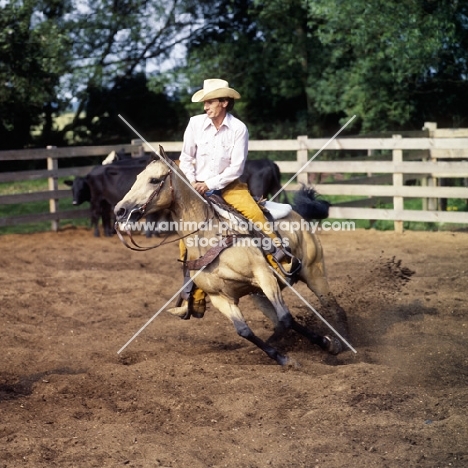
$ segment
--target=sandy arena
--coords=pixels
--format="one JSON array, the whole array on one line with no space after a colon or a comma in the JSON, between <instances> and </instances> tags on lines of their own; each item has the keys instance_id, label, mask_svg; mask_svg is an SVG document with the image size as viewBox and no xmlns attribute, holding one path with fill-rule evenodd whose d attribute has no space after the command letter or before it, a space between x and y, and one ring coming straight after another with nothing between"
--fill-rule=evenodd
<instances>
[{"instance_id":1,"label":"sandy arena","mask_svg":"<svg viewBox=\"0 0 468 468\"><path fill-rule=\"evenodd\" d=\"M58 233L1 236L0 277L1 359L0 376L0 467L130 467L215 468L468 467L468 233L358 231L321 233L331 287L348 314L352 344L358 352L331 356L290 332L280 348L298 364L281 368L251 343L238 337L232 325L210 305L204 319L183 321L163 311L120 356L116 353L182 285L177 243L144 253L128 251L117 238L94 238L90 230L67 228ZM246 297L240 303L250 326L261 338L267 338L273 329ZM309 309L288 290L284 295L293 315L308 322ZM320 312L319 303L302 283L296 287Z\"/></svg>"}]
</instances>

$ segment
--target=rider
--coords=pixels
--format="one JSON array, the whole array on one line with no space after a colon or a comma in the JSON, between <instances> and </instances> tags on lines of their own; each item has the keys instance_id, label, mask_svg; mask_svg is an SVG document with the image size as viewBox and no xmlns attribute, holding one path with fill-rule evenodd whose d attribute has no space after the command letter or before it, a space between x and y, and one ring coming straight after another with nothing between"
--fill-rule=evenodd
<instances>
[{"instance_id":1,"label":"rider","mask_svg":"<svg viewBox=\"0 0 468 468\"><path fill-rule=\"evenodd\" d=\"M180 168L196 191L201 195L220 194L224 200L257 226L262 226L264 234L273 240L270 245L274 246L267 255L267 260L278 270L279 262L283 270L290 271L293 267L293 258L279 247L282 243L273 232L265 229L267 221L263 212L251 195L246 184L237 179L242 175L248 151L248 131L246 125L231 114L235 99L240 99L240 94L229 86L229 82L219 79L206 79L203 88L192 95L192 102L203 102L205 113L191 118L185 131L182 151L180 157ZM195 286L192 291L193 305L192 316L202 317L206 309L205 292ZM187 316L188 304L186 300L182 306L169 311L180 316ZM184 260L186 251L185 246L181 240L181 260Z\"/></svg>"}]
</instances>

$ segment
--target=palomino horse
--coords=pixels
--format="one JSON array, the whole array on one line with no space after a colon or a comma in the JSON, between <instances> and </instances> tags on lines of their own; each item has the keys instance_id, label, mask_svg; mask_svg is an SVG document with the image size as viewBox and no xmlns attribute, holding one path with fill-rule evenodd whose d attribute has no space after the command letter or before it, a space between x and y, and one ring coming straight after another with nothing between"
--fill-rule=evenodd
<instances>
[{"instance_id":1,"label":"palomino horse","mask_svg":"<svg viewBox=\"0 0 468 468\"><path fill-rule=\"evenodd\" d=\"M296 321L292 316L283 300L277 279L259 247L239 243L223 250L217 258L196 275L194 283L207 293L213 306L230 319L239 335L253 343L278 363L284 366L289 360L271 345L271 339L266 342L255 335L246 323L238 305L240 298L250 294L262 312L273 322L275 329L273 336L277 338L291 328L330 353L337 354L343 350L341 342L333 336L320 336ZM151 213L166 209L170 210L178 227L178 234L187 246L189 260L200 258L215 244L220 242L219 225L214 224L217 215L213 207L196 194L177 166L165 157L162 149L162 157L151 162L138 176L132 188L115 207L115 214L121 228ZM330 290L325 274L323 253L319 241L311 231L297 229L293 231L279 230L283 240L287 238L293 254L303 262L299 277L318 297L323 307L328 310L328 316L341 335L347 336L347 324L345 312L338 304ZM301 223L301 217L293 211L284 220Z\"/></svg>"}]
</instances>

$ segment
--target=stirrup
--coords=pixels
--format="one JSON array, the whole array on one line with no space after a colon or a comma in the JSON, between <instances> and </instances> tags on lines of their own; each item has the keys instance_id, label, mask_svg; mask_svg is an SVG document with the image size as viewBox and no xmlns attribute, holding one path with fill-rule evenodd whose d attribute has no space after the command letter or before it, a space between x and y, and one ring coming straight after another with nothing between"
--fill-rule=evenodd
<instances>
[{"instance_id":1,"label":"stirrup","mask_svg":"<svg viewBox=\"0 0 468 468\"><path fill-rule=\"evenodd\" d=\"M190 276L190 271L186 268L184 263L183 275L184 274L183 284L183 288L181 291L174 307L167 309L168 312L184 320L189 320L192 314L192 309L191 304L193 303L193 299L191 294L194 284ZM186 254L184 260L185 262Z\"/></svg>"},{"instance_id":2,"label":"stirrup","mask_svg":"<svg viewBox=\"0 0 468 468\"><path fill-rule=\"evenodd\" d=\"M284 275L286 279L294 278L300 270L302 266L302 264L300 260L285 249L277 249L272 255L272 259L274 260L282 274ZM287 257L289 257L291 266L288 272L282 264L281 261Z\"/></svg>"}]
</instances>

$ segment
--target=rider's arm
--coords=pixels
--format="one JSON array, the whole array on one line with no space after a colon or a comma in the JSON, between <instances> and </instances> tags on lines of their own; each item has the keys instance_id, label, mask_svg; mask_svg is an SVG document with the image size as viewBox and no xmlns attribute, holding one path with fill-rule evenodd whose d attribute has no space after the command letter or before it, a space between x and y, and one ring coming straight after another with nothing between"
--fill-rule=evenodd
<instances>
[{"instance_id":1,"label":"rider's arm","mask_svg":"<svg viewBox=\"0 0 468 468\"><path fill-rule=\"evenodd\" d=\"M183 146L182 151L180 157L180 163L179 167L186 176L190 183L195 182L196 155L197 147L195 141L195 132L193 126L193 122L191 118L185 131L183 141Z\"/></svg>"}]
</instances>

